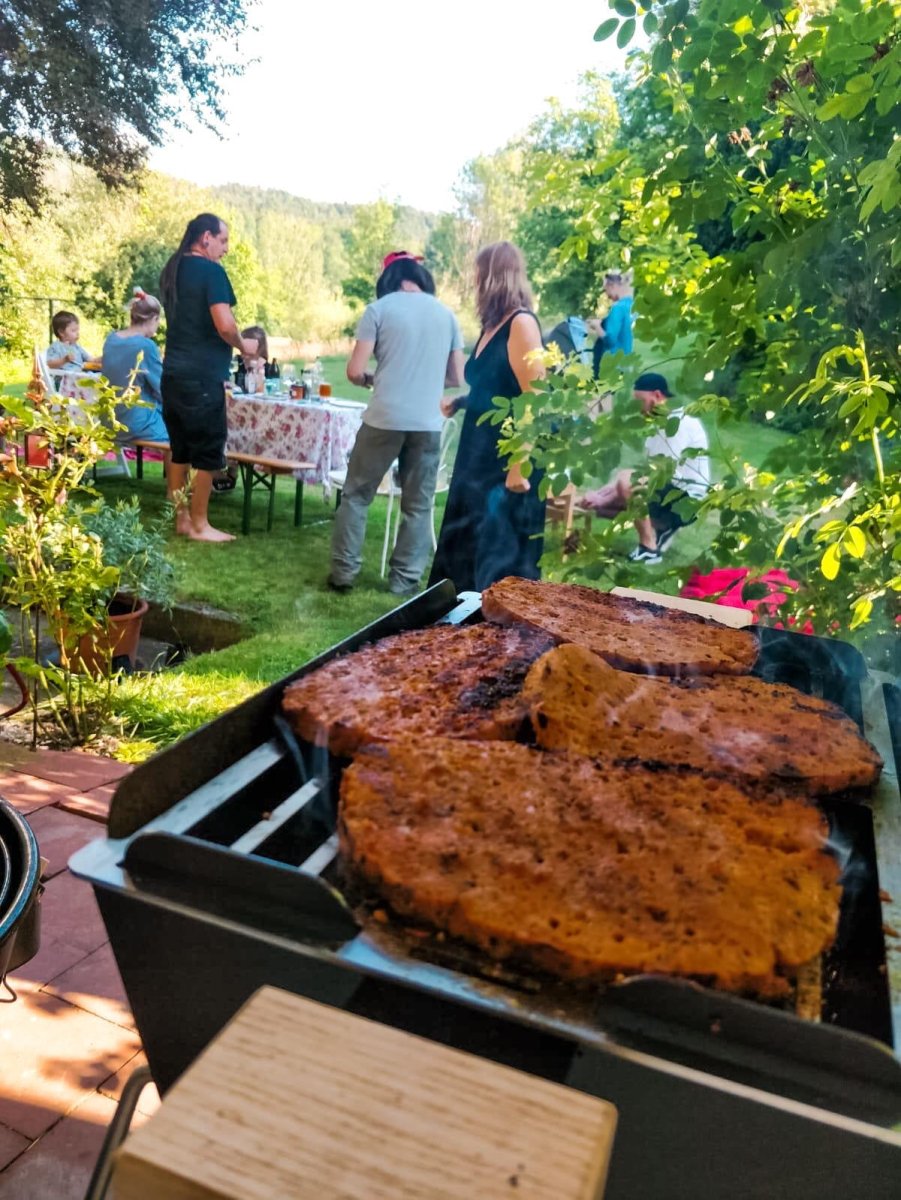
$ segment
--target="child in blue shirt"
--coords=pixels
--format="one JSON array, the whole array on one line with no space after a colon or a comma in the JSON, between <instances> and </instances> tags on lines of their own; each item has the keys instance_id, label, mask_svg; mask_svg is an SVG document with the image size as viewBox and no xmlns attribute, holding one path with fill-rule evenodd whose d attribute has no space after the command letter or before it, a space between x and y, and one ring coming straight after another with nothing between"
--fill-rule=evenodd
<instances>
[{"instance_id":1,"label":"child in blue shirt","mask_svg":"<svg viewBox=\"0 0 901 1200\"><path fill-rule=\"evenodd\" d=\"M46 358L48 367L53 370L80 371L84 369L86 363L93 361L95 357L78 343L80 328L79 320L75 313L60 310L52 318L51 324L55 339L48 348Z\"/></svg>"},{"instance_id":2,"label":"child in blue shirt","mask_svg":"<svg viewBox=\"0 0 901 1200\"><path fill-rule=\"evenodd\" d=\"M625 272L608 272L604 279L604 290L612 306L603 322L590 322L589 327L598 334L593 353L594 373L597 377L601 356L606 353L615 353L620 350L627 354L633 351L633 318L632 314L633 288L632 270Z\"/></svg>"}]
</instances>

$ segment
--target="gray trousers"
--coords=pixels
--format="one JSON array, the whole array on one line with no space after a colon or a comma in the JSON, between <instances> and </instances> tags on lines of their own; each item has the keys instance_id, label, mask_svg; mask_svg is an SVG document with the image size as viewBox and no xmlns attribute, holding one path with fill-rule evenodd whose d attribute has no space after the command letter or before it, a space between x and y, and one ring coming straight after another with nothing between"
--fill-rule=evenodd
<instances>
[{"instance_id":1,"label":"gray trousers","mask_svg":"<svg viewBox=\"0 0 901 1200\"><path fill-rule=\"evenodd\" d=\"M349 461L347 475L333 530L330 580L337 585L351 584L360 570L368 509L384 476L396 458L399 465L401 523L396 544L390 560L389 584L399 588L417 586L427 563L432 542L431 509L436 485L440 450L440 432L380 430L363 424L358 433Z\"/></svg>"}]
</instances>

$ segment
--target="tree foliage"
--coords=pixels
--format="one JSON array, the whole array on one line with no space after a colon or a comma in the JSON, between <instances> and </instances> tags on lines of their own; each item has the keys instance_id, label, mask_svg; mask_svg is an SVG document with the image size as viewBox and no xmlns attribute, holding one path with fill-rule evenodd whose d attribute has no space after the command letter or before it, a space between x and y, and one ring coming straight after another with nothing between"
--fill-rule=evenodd
<instances>
[{"instance_id":1,"label":"tree foliage","mask_svg":"<svg viewBox=\"0 0 901 1200\"><path fill-rule=\"evenodd\" d=\"M812 610L820 633L837 621L846 632L869 622L887 629L898 616L901 504L898 455L901 232L901 45L898 0L838 0L825 4L754 0L669 0L651 5L615 0L595 36L630 45L641 23L650 45L633 53L628 71L640 90L619 145L594 161L593 171L572 170L570 155L557 154L531 202L544 205L561 195L578 211L560 258L577 264L614 237L637 265L638 334L658 360L684 352L682 370L668 372L715 426L806 413L805 429L754 472L739 460L720 463L721 480L699 510L716 521L716 537L702 565L785 565L803 582L797 609ZM607 453L611 422L565 424L568 409L591 393L591 385L571 374L550 384L545 402L529 415L529 431L514 431L508 447L517 454L529 443L552 476ZM609 383L625 392L641 362L608 363Z\"/></svg>"},{"instance_id":2,"label":"tree foliage","mask_svg":"<svg viewBox=\"0 0 901 1200\"><path fill-rule=\"evenodd\" d=\"M93 168L106 185L115 186L133 180L148 147L162 144L168 127L186 127L196 119L212 127L224 118L220 100L223 81L239 69L235 52L246 23L244 0L3 0L0 13L0 204L22 199L35 210L46 197L43 175L51 145Z\"/></svg>"}]
</instances>

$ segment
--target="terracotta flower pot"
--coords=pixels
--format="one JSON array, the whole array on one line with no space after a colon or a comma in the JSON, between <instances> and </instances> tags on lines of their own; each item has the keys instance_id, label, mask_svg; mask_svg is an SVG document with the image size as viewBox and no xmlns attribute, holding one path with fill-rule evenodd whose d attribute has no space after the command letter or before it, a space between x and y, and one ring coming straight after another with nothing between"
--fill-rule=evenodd
<instances>
[{"instance_id":1,"label":"terracotta flower pot","mask_svg":"<svg viewBox=\"0 0 901 1200\"><path fill-rule=\"evenodd\" d=\"M86 671L92 674L104 674L111 659L126 656L134 668L143 619L149 608L147 601L118 593L108 605L108 628L105 634L83 636L79 639L78 651Z\"/></svg>"}]
</instances>

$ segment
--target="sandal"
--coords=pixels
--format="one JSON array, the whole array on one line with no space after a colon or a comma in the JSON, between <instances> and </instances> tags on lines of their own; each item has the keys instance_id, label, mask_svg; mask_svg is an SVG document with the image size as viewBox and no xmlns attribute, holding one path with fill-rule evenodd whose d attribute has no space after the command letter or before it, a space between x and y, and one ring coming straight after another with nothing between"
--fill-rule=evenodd
<instances>
[{"instance_id":1,"label":"sandal","mask_svg":"<svg viewBox=\"0 0 901 1200\"><path fill-rule=\"evenodd\" d=\"M220 493L228 492L234 489L237 483L237 477L227 473L221 476L215 477L212 481L212 488L215 492Z\"/></svg>"}]
</instances>

